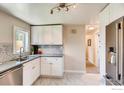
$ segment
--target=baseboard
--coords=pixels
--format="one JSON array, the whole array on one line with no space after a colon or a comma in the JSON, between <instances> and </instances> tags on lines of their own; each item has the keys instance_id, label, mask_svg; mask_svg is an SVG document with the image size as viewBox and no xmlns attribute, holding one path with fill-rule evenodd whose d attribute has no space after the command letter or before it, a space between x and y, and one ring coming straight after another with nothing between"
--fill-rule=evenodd
<instances>
[{"instance_id":1,"label":"baseboard","mask_svg":"<svg viewBox=\"0 0 124 93\"><path fill-rule=\"evenodd\" d=\"M46 75L42 75L39 77L43 78L41 77L46 78L64 78L64 76L56 76Z\"/></svg>"},{"instance_id":2,"label":"baseboard","mask_svg":"<svg viewBox=\"0 0 124 93\"><path fill-rule=\"evenodd\" d=\"M87 72L85 71L80 71L68 70L63 71L66 73L80 73L83 74Z\"/></svg>"}]
</instances>

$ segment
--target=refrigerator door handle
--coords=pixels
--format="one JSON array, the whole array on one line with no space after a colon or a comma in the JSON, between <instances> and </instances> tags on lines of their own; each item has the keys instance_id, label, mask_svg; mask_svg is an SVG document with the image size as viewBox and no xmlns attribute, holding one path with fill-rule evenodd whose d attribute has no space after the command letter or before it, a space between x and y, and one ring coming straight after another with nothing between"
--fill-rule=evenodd
<instances>
[{"instance_id":1,"label":"refrigerator door handle","mask_svg":"<svg viewBox=\"0 0 124 93\"><path fill-rule=\"evenodd\" d=\"M118 22L116 25L116 80L118 80L118 65L119 57L118 59L119 55L118 56L119 52L118 48L119 46L118 47L119 43L118 40L119 40L118 36L119 38L118 33Z\"/></svg>"},{"instance_id":2,"label":"refrigerator door handle","mask_svg":"<svg viewBox=\"0 0 124 93\"><path fill-rule=\"evenodd\" d=\"M122 22L120 22L116 24L116 71L117 75L116 73L116 79L118 82L122 84L123 83L122 78L123 74L122 76L123 69L122 71L123 67L122 69L123 63L123 35L122 24L123 26Z\"/></svg>"}]
</instances>

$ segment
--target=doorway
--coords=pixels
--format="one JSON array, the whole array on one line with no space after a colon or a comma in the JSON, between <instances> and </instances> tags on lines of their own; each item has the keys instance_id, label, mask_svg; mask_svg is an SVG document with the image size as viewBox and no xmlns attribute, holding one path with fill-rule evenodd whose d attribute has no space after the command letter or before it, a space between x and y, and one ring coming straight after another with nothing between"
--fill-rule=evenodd
<instances>
[{"instance_id":1,"label":"doorway","mask_svg":"<svg viewBox=\"0 0 124 93\"><path fill-rule=\"evenodd\" d=\"M99 34L98 30L95 30L91 31L87 33L86 34L86 72L89 73L95 74L99 74L100 71L99 66L100 68L99 63Z\"/></svg>"}]
</instances>

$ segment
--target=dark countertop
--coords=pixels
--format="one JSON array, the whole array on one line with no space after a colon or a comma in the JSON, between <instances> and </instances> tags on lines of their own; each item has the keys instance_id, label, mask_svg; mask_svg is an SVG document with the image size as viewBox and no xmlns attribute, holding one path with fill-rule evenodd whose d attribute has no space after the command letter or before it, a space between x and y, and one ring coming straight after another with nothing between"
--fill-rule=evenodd
<instances>
[{"instance_id":1,"label":"dark countertop","mask_svg":"<svg viewBox=\"0 0 124 93\"><path fill-rule=\"evenodd\" d=\"M42 54L39 56L44 57L63 57L65 55L61 54Z\"/></svg>"},{"instance_id":2,"label":"dark countertop","mask_svg":"<svg viewBox=\"0 0 124 93\"><path fill-rule=\"evenodd\" d=\"M10 69L23 64L27 62L31 62L30 61L35 59L41 57L40 55L29 55L27 60L23 61L11 61L5 62L1 64L0 65L0 73L4 72Z\"/></svg>"},{"instance_id":3,"label":"dark countertop","mask_svg":"<svg viewBox=\"0 0 124 93\"><path fill-rule=\"evenodd\" d=\"M41 54L43 55L39 54L35 54L33 55L29 55L27 60L23 61L11 61L5 62L1 64L0 65L0 73L4 72L8 70L17 66L22 65L25 63L30 62L30 61L40 57L63 57L63 54Z\"/></svg>"}]
</instances>

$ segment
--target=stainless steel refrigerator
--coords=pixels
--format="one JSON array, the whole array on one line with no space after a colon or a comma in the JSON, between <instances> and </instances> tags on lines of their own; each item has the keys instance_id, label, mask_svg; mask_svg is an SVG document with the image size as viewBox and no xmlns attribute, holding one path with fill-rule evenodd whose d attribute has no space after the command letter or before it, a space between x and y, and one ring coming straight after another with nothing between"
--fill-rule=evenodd
<instances>
[{"instance_id":1,"label":"stainless steel refrigerator","mask_svg":"<svg viewBox=\"0 0 124 93\"><path fill-rule=\"evenodd\" d=\"M104 76L106 80L106 85L124 85L124 17L121 17L110 24L106 26L106 75Z\"/></svg>"}]
</instances>

